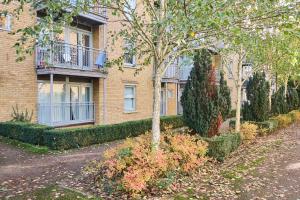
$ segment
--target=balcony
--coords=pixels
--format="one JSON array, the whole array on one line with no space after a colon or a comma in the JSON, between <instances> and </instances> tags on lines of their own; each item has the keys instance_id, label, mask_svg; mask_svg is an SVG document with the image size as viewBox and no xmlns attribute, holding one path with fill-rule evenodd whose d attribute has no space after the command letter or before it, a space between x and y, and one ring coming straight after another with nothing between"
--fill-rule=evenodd
<instances>
[{"instance_id":1,"label":"balcony","mask_svg":"<svg viewBox=\"0 0 300 200\"><path fill-rule=\"evenodd\" d=\"M51 73L55 74L72 75L76 75L79 73L84 76L95 77L102 77L107 72L103 67L106 60L106 55L105 51L88 47L83 46L57 42L53 42L49 48L42 47L38 46L36 48L36 65L38 74L47 74Z\"/></svg>"},{"instance_id":2,"label":"balcony","mask_svg":"<svg viewBox=\"0 0 300 200\"><path fill-rule=\"evenodd\" d=\"M94 116L95 108L94 103L88 102L83 103L79 102L70 102L66 103L62 102L63 103L39 103L38 106L38 122L41 124L52 126L64 126L78 124L89 123L93 123L95 120Z\"/></svg>"},{"instance_id":3,"label":"balcony","mask_svg":"<svg viewBox=\"0 0 300 200\"><path fill-rule=\"evenodd\" d=\"M104 6L98 5L91 5L90 8L90 10L86 12L80 12L75 18L76 22L80 22L85 24L94 25L102 25L107 23L107 10ZM42 17L46 16L47 11L47 7L43 4L41 2L41 4L37 10L37 15L38 17ZM64 9L63 12L71 12L71 11L73 7L81 6L83 5L77 5L77 0L69 0L70 4L69 3L68 8Z\"/></svg>"},{"instance_id":4,"label":"balcony","mask_svg":"<svg viewBox=\"0 0 300 200\"><path fill-rule=\"evenodd\" d=\"M105 24L107 20L107 9L104 7L100 5L92 5L91 4L90 9L88 12L80 13L79 12L79 16L77 18L82 21L88 23L95 25L98 25ZM71 5L76 6L77 6L77 0L70 0Z\"/></svg>"},{"instance_id":5,"label":"balcony","mask_svg":"<svg viewBox=\"0 0 300 200\"><path fill-rule=\"evenodd\" d=\"M163 82L170 82L178 80L179 76L179 72L177 62L175 62L169 66L166 70L163 76Z\"/></svg>"}]
</instances>

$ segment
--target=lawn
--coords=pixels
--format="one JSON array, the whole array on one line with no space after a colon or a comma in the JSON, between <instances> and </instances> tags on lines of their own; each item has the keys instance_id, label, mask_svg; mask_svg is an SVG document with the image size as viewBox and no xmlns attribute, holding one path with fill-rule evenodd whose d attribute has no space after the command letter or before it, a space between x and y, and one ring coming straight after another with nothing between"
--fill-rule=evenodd
<instances>
[{"instance_id":1,"label":"lawn","mask_svg":"<svg viewBox=\"0 0 300 200\"><path fill-rule=\"evenodd\" d=\"M27 152L29 153L40 154L46 154L50 152L49 148L45 146L32 145L32 144L25 143L15 140L0 136L0 142L3 143L22 149Z\"/></svg>"},{"instance_id":2,"label":"lawn","mask_svg":"<svg viewBox=\"0 0 300 200\"><path fill-rule=\"evenodd\" d=\"M45 188L41 189L28 193L18 196L9 199L16 200L26 200L30 199L43 200L52 200L54 199L61 200L103 200L99 198L89 197L81 193L71 190L60 187L57 185L52 185Z\"/></svg>"}]
</instances>

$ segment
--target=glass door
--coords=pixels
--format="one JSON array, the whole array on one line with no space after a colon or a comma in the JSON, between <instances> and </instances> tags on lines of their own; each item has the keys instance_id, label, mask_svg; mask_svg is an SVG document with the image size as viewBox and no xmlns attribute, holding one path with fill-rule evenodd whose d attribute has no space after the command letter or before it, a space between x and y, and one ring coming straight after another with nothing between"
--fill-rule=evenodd
<instances>
[{"instance_id":1,"label":"glass door","mask_svg":"<svg viewBox=\"0 0 300 200\"><path fill-rule=\"evenodd\" d=\"M81 115L82 119L87 120L92 120L93 118L94 113L92 101L91 91L91 87L89 86L83 86L81 92L82 107L82 111Z\"/></svg>"},{"instance_id":2,"label":"glass door","mask_svg":"<svg viewBox=\"0 0 300 200\"><path fill-rule=\"evenodd\" d=\"M160 109L160 113L162 116L166 115L166 94L164 89L162 89L161 92L161 102Z\"/></svg>"},{"instance_id":3,"label":"glass door","mask_svg":"<svg viewBox=\"0 0 300 200\"><path fill-rule=\"evenodd\" d=\"M80 45L81 49L81 55L82 65L85 68L90 68L91 66L92 51L91 46L91 35L87 33L80 33L79 38Z\"/></svg>"},{"instance_id":4,"label":"glass door","mask_svg":"<svg viewBox=\"0 0 300 200\"><path fill-rule=\"evenodd\" d=\"M79 120L79 108L80 110L79 99L80 87L78 86L70 86L70 120Z\"/></svg>"}]
</instances>

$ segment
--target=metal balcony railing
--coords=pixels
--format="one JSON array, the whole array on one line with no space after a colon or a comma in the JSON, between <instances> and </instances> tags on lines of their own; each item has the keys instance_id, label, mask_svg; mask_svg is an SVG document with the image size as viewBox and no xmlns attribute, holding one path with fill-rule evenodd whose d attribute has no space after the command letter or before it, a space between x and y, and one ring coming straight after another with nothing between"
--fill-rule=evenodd
<instances>
[{"instance_id":1,"label":"metal balcony railing","mask_svg":"<svg viewBox=\"0 0 300 200\"><path fill-rule=\"evenodd\" d=\"M178 62L175 62L173 63L169 66L168 67L166 70L164 75L163 78L168 79L178 79L179 77L179 67L177 63Z\"/></svg>"},{"instance_id":2,"label":"metal balcony railing","mask_svg":"<svg viewBox=\"0 0 300 200\"><path fill-rule=\"evenodd\" d=\"M90 102L69 102L67 103L64 102L60 103L39 103L38 106L38 123L43 124L51 126L60 126L72 124L86 123L90 122L94 122L94 116L95 108L94 103Z\"/></svg>"},{"instance_id":3,"label":"metal balcony railing","mask_svg":"<svg viewBox=\"0 0 300 200\"><path fill-rule=\"evenodd\" d=\"M103 6L99 5L95 5L91 3L90 4L90 8L89 12L92 14L97 15L103 17L107 17L107 9ZM71 5L73 6L77 6L77 0L70 0Z\"/></svg>"},{"instance_id":4,"label":"metal balcony railing","mask_svg":"<svg viewBox=\"0 0 300 200\"><path fill-rule=\"evenodd\" d=\"M46 47L36 46L36 62L37 68L53 67L64 68L76 69L85 70L91 70L99 68L102 68L106 59L106 55L105 52L98 49L76 45L58 42L53 42L50 47Z\"/></svg>"}]
</instances>

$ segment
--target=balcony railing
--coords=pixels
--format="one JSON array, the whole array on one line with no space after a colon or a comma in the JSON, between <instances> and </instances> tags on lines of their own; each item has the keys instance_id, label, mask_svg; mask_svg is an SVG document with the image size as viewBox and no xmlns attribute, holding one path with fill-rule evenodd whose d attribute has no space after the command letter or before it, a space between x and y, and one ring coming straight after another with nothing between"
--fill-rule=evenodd
<instances>
[{"instance_id":1,"label":"balcony railing","mask_svg":"<svg viewBox=\"0 0 300 200\"><path fill-rule=\"evenodd\" d=\"M65 43L55 42L50 45L50 48L37 46L36 51L36 56L37 68L53 67L64 68L76 69L85 70L91 70L99 68L102 68L106 59L106 55L105 52L98 49L76 45L69 44Z\"/></svg>"},{"instance_id":2,"label":"balcony railing","mask_svg":"<svg viewBox=\"0 0 300 200\"><path fill-rule=\"evenodd\" d=\"M178 79L178 74L179 76L178 71L179 73L178 68L178 67L177 63L174 63L172 64L167 68L163 77L163 78L168 79Z\"/></svg>"},{"instance_id":3,"label":"balcony railing","mask_svg":"<svg viewBox=\"0 0 300 200\"><path fill-rule=\"evenodd\" d=\"M95 111L94 108L94 103L87 102L83 103L75 102L70 102L66 103L53 103L52 105L49 103L39 103L38 106L38 123L43 124L51 126L59 126L75 124L84 123L94 122Z\"/></svg>"},{"instance_id":4,"label":"balcony railing","mask_svg":"<svg viewBox=\"0 0 300 200\"><path fill-rule=\"evenodd\" d=\"M96 5L90 4L90 8L89 13L97 15L103 17L107 17L107 10L104 6L98 5ZM77 6L77 0L70 0L71 5L76 6Z\"/></svg>"}]
</instances>

